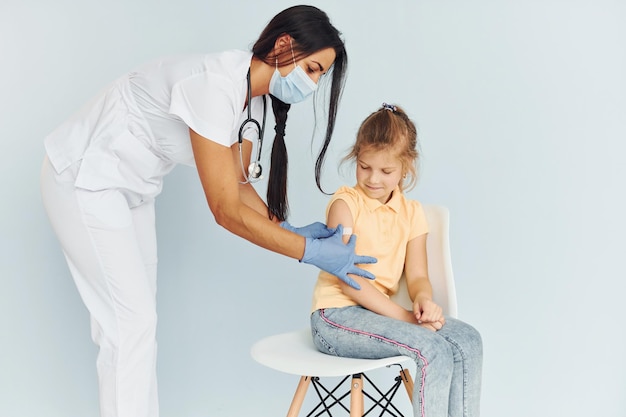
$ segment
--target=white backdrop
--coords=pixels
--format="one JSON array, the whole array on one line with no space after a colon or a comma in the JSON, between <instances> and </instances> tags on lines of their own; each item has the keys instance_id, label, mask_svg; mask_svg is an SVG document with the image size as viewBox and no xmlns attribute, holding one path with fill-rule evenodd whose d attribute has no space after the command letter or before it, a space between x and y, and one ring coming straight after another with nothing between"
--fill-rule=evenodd
<instances>
[{"instance_id":1,"label":"white backdrop","mask_svg":"<svg viewBox=\"0 0 626 417\"><path fill-rule=\"evenodd\" d=\"M417 123L423 154L422 179L410 197L450 207L452 251L461 317L481 330L485 346L483 417L570 416L626 417L626 376L624 306L626 128L626 4L620 0L466 1L451 0L311 1L326 11L345 37L350 58L349 78L323 182L329 191L353 177L335 169L362 119L384 101L401 104ZM0 213L0 415L4 417L88 417L97 415L95 348L90 341L88 316L79 299L41 206L38 181L43 137L107 82L142 62L165 54L249 48L269 19L292 1L4 0L0 4L0 178L3 194ZM261 336L307 325L310 292L317 272L313 268L259 249L215 226L193 169L180 166L169 176L157 205L160 264L159 293L159 381L163 416L277 416L285 413L298 378L279 374L252 362L248 347ZM313 179L314 149L308 144L313 123L310 103L293 107L287 128L290 168L291 222L299 225L322 219L327 197L316 191Z\"/></svg>"}]
</instances>

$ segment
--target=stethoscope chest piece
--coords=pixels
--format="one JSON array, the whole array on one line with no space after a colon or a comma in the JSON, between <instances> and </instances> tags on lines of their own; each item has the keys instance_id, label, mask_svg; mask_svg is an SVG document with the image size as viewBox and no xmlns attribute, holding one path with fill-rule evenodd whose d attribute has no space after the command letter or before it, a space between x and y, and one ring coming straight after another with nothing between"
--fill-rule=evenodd
<instances>
[{"instance_id":1,"label":"stethoscope chest piece","mask_svg":"<svg viewBox=\"0 0 626 417\"><path fill-rule=\"evenodd\" d=\"M261 179L262 177L262 167L259 162L260 161L257 161L250 163L248 167L248 177L252 179Z\"/></svg>"}]
</instances>

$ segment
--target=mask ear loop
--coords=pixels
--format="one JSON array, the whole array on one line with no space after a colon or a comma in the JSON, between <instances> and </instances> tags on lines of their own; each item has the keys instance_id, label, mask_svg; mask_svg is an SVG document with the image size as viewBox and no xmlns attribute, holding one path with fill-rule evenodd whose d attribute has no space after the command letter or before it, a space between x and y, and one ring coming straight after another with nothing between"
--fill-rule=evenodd
<instances>
[{"instance_id":1,"label":"mask ear loop","mask_svg":"<svg viewBox=\"0 0 626 417\"><path fill-rule=\"evenodd\" d=\"M294 65L294 70L297 67L295 59L295 55L293 49L292 40L290 36L290 45L292 56L293 63Z\"/></svg>"}]
</instances>

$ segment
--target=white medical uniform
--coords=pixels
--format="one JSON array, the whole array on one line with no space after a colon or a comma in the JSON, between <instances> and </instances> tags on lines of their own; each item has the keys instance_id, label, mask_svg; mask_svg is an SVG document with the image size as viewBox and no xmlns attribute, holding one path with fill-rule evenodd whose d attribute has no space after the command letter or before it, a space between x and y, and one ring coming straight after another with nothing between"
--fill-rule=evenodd
<instances>
[{"instance_id":1,"label":"white medical uniform","mask_svg":"<svg viewBox=\"0 0 626 417\"><path fill-rule=\"evenodd\" d=\"M157 259L154 208L154 199L162 190L162 179L176 164L195 165L188 128L221 145L230 146L237 141L239 128L247 113L244 109L247 92L246 76L250 65L251 52L229 51L217 54L167 58L146 65L117 79L80 111L45 138L46 156L42 170L42 192L44 204L80 294L90 313L93 340L100 347L97 361L101 417L158 417L156 378L156 269ZM251 111L255 119L262 120L262 97L252 99ZM244 137L257 140L257 132L249 128Z\"/></svg>"}]
</instances>

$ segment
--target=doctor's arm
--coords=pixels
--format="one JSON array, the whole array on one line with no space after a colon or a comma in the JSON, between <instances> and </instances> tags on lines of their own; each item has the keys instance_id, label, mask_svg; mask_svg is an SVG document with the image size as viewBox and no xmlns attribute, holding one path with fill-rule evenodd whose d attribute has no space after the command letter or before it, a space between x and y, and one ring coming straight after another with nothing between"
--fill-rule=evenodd
<instances>
[{"instance_id":1,"label":"doctor's arm","mask_svg":"<svg viewBox=\"0 0 626 417\"><path fill-rule=\"evenodd\" d=\"M239 164L235 164L232 149L209 140L190 129L191 142L197 169L208 204L217 223L231 232L258 246L312 265L333 274L346 281L353 282L347 273L360 275L373 279L372 274L355 266L361 263L372 263L376 260L367 256L359 256L354 253L354 239L347 245L343 244L339 230L329 231L327 235L321 236L316 232L316 236L303 236L288 230L268 219L266 206L260 199L252 187L240 187L238 170L240 171Z\"/></svg>"},{"instance_id":2,"label":"doctor's arm","mask_svg":"<svg viewBox=\"0 0 626 417\"><path fill-rule=\"evenodd\" d=\"M242 176L239 163L235 164L235 157L231 148L216 143L203 137L190 128L191 142L197 169L204 192L210 209L217 223L231 232L259 246L295 259L302 259L305 251L305 238L283 229L277 224L269 220L267 213L267 207L250 184L240 185L239 181Z\"/></svg>"}]
</instances>

